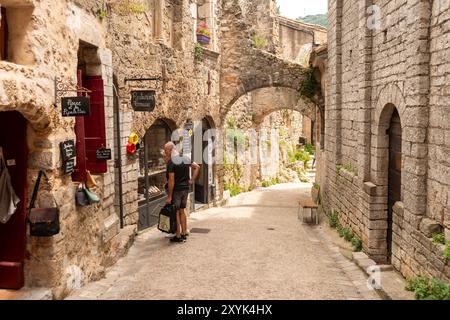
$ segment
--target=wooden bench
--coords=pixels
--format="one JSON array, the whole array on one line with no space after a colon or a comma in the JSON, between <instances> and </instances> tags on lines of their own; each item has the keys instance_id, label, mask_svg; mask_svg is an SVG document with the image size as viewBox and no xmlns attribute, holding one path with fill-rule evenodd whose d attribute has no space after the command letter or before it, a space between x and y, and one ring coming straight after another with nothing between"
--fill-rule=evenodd
<instances>
[{"instance_id":1,"label":"wooden bench","mask_svg":"<svg viewBox=\"0 0 450 320\"><path fill-rule=\"evenodd\" d=\"M305 198L307 197L299 199L299 204L298 217L302 222L303 223L311 223L315 222L315 224L319 224L319 222L318 205L310 198ZM309 216L309 222L307 222L306 217Z\"/></svg>"}]
</instances>

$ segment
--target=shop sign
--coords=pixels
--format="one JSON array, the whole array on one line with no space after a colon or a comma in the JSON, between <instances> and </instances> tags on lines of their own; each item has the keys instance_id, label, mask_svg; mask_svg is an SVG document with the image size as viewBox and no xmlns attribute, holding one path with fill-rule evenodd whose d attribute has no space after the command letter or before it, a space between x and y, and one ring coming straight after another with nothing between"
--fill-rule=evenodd
<instances>
[{"instance_id":1,"label":"shop sign","mask_svg":"<svg viewBox=\"0 0 450 320\"><path fill-rule=\"evenodd\" d=\"M98 149L96 152L96 159L99 160L111 160L112 158L112 150L110 149Z\"/></svg>"},{"instance_id":2,"label":"shop sign","mask_svg":"<svg viewBox=\"0 0 450 320\"><path fill-rule=\"evenodd\" d=\"M65 97L61 99L62 109L62 116L65 117L90 116L90 107L90 97Z\"/></svg>"},{"instance_id":3,"label":"shop sign","mask_svg":"<svg viewBox=\"0 0 450 320\"><path fill-rule=\"evenodd\" d=\"M63 168L64 174L69 174L73 172L75 168L75 162L76 154L75 141L73 140L66 140L68 141L61 142L60 145L61 155L63 163Z\"/></svg>"},{"instance_id":4,"label":"shop sign","mask_svg":"<svg viewBox=\"0 0 450 320\"><path fill-rule=\"evenodd\" d=\"M156 104L156 100L155 96L156 92L153 90L142 90L138 91L132 91L131 94L131 103L134 110L134 111L143 112L152 112L155 108Z\"/></svg>"},{"instance_id":5,"label":"shop sign","mask_svg":"<svg viewBox=\"0 0 450 320\"><path fill-rule=\"evenodd\" d=\"M61 153L63 162L64 161L66 161L76 157L75 141L73 140L66 140L68 141L61 142L60 145Z\"/></svg>"},{"instance_id":6,"label":"shop sign","mask_svg":"<svg viewBox=\"0 0 450 320\"><path fill-rule=\"evenodd\" d=\"M74 172L75 166L75 159L71 159L69 160L64 162L63 165L64 174L70 174Z\"/></svg>"}]
</instances>

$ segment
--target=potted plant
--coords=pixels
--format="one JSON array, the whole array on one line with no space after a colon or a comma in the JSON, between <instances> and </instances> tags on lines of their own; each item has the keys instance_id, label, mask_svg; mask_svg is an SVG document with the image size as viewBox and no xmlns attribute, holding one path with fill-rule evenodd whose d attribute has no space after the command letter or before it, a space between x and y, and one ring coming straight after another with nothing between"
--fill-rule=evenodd
<instances>
[{"instance_id":1,"label":"potted plant","mask_svg":"<svg viewBox=\"0 0 450 320\"><path fill-rule=\"evenodd\" d=\"M314 202L317 203L318 200L320 195L320 186L316 183L314 183L312 188L311 191L311 195Z\"/></svg>"},{"instance_id":2,"label":"potted plant","mask_svg":"<svg viewBox=\"0 0 450 320\"><path fill-rule=\"evenodd\" d=\"M207 45L210 43L211 38L211 34L207 27L206 23L203 23L199 25L197 29L197 41L202 44Z\"/></svg>"}]
</instances>

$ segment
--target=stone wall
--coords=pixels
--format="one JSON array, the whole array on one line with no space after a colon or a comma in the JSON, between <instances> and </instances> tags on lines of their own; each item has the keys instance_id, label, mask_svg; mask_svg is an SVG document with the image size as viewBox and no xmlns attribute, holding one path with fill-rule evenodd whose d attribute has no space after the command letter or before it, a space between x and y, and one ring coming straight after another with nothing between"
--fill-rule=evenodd
<instances>
[{"instance_id":1,"label":"stone wall","mask_svg":"<svg viewBox=\"0 0 450 320\"><path fill-rule=\"evenodd\" d=\"M378 262L386 263L388 222L387 217L389 139L387 131L394 108L399 111L402 128L402 176L401 201L395 205L393 221L392 263L406 278L420 273L450 279L450 269L442 257L442 247L432 243L430 230L449 230L450 211L448 206L449 180L446 174L450 169L448 161L444 159L449 147L447 136L449 119L446 115L445 75L446 65L443 56L448 50L445 44L450 34L444 29L442 22L449 13L449 7L441 2L401 1L364 1L362 6L352 1L339 1L329 0L328 55L328 83L326 112L325 145L327 169L320 182L327 209L340 210L342 222L350 226L363 238L365 251ZM376 4L381 10L381 23L379 28L367 29L367 5ZM351 168L350 173L341 167Z\"/></svg>"}]
</instances>

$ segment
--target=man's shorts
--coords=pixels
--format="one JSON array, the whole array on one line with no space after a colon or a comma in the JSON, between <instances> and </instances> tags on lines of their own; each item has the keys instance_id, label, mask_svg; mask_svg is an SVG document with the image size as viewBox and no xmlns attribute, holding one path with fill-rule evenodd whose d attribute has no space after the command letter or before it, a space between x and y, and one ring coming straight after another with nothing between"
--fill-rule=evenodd
<instances>
[{"instance_id":1,"label":"man's shorts","mask_svg":"<svg viewBox=\"0 0 450 320\"><path fill-rule=\"evenodd\" d=\"M189 193L189 190L174 190L173 195L172 203L176 206L177 210L181 209L185 209L187 205L187 201Z\"/></svg>"}]
</instances>

